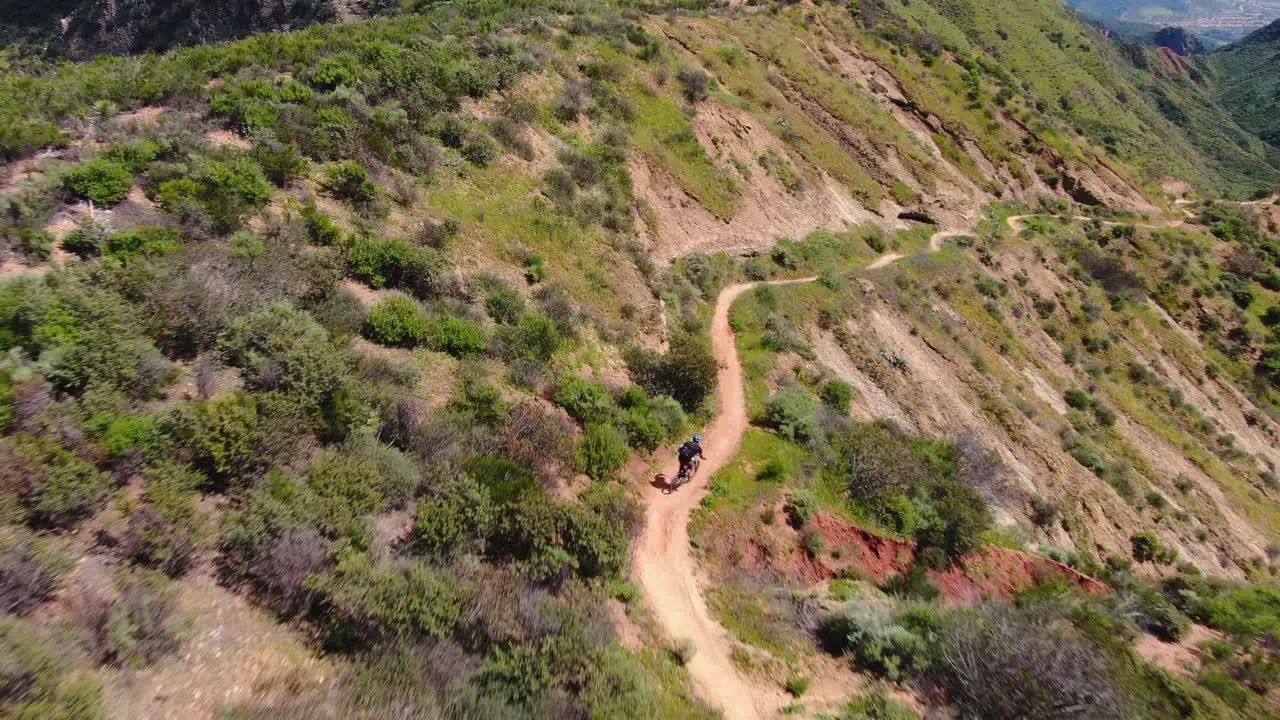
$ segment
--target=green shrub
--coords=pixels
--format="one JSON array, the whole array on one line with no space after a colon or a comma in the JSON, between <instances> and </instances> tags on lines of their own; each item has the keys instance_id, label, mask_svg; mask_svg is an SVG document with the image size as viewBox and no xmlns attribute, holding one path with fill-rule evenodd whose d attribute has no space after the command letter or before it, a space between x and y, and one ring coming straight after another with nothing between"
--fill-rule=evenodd
<instances>
[{"instance_id":1,"label":"green shrub","mask_svg":"<svg viewBox=\"0 0 1280 720\"><path fill-rule=\"evenodd\" d=\"M38 475L28 479L31 483L31 490L22 499L33 519L39 523L60 526L72 525L99 507L114 487L111 477L86 461L59 448L44 452ZM29 452L40 452L32 448Z\"/></svg>"},{"instance_id":2,"label":"green shrub","mask_svg":"<svg viewBox=\"0 0 1280 720\"><path fill-rule=\"evenodd\" d=\"M484 300L485 308L489 315L495 322L505 325L513 325L521 319L525 311L525 303L523 298L516 292L508 288L501 288L487 293Z\"/></svg>"},{"instance_id":3,"label":"green shrub","mask_svg":"<svg viewBox=\"0 0 1280 720\"><path fill-rule=\"evenodd\" d=\"M870 695L856 700L849 704L846 714L840 720L919 720L919 716L909 707L891 698L880 688L876 688Z\"/></svg>"},{"instance_id":4,"label":"green shrub","mask_svg":"<svg viewBox=\"0 0 1280 720\"><path fill-rule=\"evenodd\" d=\"M525 493L537 491L538 483L537 474L528 467L503 456L477 456L467 463L466 471L485 487L496 505L504 506L516 503Z\"/></svg>"},{"instance_id":5,"label":"green shrub","mask_svg":"<svg viewBox=\"0 0 1280 720\"><path fill-rule=\"evenodd\" d=\"M992 277L987 275L977 275L974 279L974 285L976 290L983 295L993 299L997 299L1005 293L1005 288L999 281Z\"/></svg>"},{"instance_id":6,"label":"green shrub","mask_svg":"<svg viewBox=\"0 0 1280 720\"><path fill-rule=\"evenodd\" d=\"M287 186L290 182L306 173L309 165L307 160L301 153L296 144L270 140L255 144L252 151L252 157L262 169L265 175L278 187Z\"/></svg>"},{"instance_id":7,"label":"green shrub","mask_svg":"<svg viewBox=\"0 0 1280 720\"><path fill-rule=\"evenodd\" d=\"M100 661L114 665L141 668L151 665L179 649L181 628L174 614L177 604L176 591L162 578L144 572L127 575L123 582L119 600L109 606L103 605L89 609L89 623L93 648Z\"/></svg>"},{"instance_id":8,"label":"green shrub","mask_svg":"<svg viewBox=\"0 0 1280 720\"><path fill-rule=\"evenodd\" d=\"M657 449L671 434L670 429L663 423L662 419L653 413L646 407L633 407L622 412L620 418L621 424L627 435L630 446L641 453L648 454Z\"/></svg>"},{"instance_id":9,"label":"green shrub","mask_svg":"<svg viewBox=\"0 0 1280 720\"><path fill-rule=\"evenodd\" d=\"M1141 531L1133 534L1130 538L1133 556L1136 561L1142 563L1152 562L1162 564L1173 564L1177 559L1177 548L1165 547L1152 532Z\"/></svg>"},{"instance_id":10,"label":"green shrub","mask_svg":"<svg viewBox=\"0 0 1280 720\"><path fill-rule=\"evenodd\" d=\"M761 482L776 483L780 483L784 481L786 477L786 469L783 463L776 458L771 458L760 470L756 475L756 479Z\"/></svg>"},{"instance_id":11,"label":"green shrub","mask_svg":"<svg viewBox=\"0 0 1280 720\"><path fill-rule=\"evenodd\" d=\"M317 420L324 406L333 402L335 393L349 383L352 362L348 350L333 343L324 329L315 320L286 301L279 301L264 305L249 313L232 318L218 344L229 364L240 368L246 388L258 390L276 390L287 394L295 409L305 411L310 419Z\"/></svg>"},{"instance_id":12,"label":"green shrub","mask_svg":"<svg viewBox=\"0 0 1280 720\"><path fill-rule=\"evenodd\" d=\"M791 525L797 529L805 527L816 513L820 506L816 496L811 490L799 489L789 493L784 508L789 518Z\"/></svg>"},{"instance_id":13,"label":"green shrub","mask_svg":"<svg viewBox=\"0 0 1280 720\"><path fill-rule=\"evenodd\" d=\"M684 667L693 658L696 653L696 647L691 639L683 638L672 642L669 652L675 662Z\"/></svg>"},{"instance_id":14,"label":"green shrub","mask_svg":"<svg viewBox=\"0 0 1280 720\"><path fill-rule=\"evenodd\" d=\"M83 259L100 256L111 235L109 229L104 225L91 219L81 221L62 238L62 248L73 253Z\"/></svg>"},{"instance_id":15,"label":"green shrub","mask_svg":"<svg viewBox=\"0 0 1280 720\"><path fill-rule=\"evenodd\" d=\"M385 345L397 347L417 347L425 342L431 331L431 321L422 311L413 299L401 296L392 296L383 300L369 312L364 325L363 334L372 341Z\"/></svg>"},{"instance_id":16,"label":"green shrub","mask_svg":"<svg viewBox=\"0 0 1280 720\"><path fill-rule=\"evenodd\" d=\"M359 525L366 516L384 509L386 502L382 490L382 477L376 464L369 456L328 450L308 466L305 478L305 485L310 494L307 512L309 523L329 536L359 535Z\"/></svg>"},{"instance_id":17,"label":"green shrub","mask_svg":"<svg viewBox=\"0 0 1280 720\"><path fill-rule=\"evenodd\" d=\"M186 220L195 220L201 218L203 214L199 198L202 192L201 185L189 177L183 177L162 182L156 190L155 199L158 206L163 210Z\"/></svg>"},{"instance_id":18,"label":"green shrub","mask_svg":"<svg viewBox=\"0 0 1280 720\"><path fill-rule=\"evenodd\" d=\"M142 257L156 257L176 253L182 248L181 234L177 229L166 227L138 227L108 235L103 250L104 254L122 261L127 261Z\"/></svg>"},{"instance_id":19,"label":"green shrub","mask_svg":"<svg viewBox=\"0 0 1280 720\"><path fill-rule=\"evenodd\" d=\"M817 632L822 646L831 654L850 657L857 668L895 680L905 677L910 672L924 668L928 663L928 649L925 640L907 628L895 623L888 611L881 607L855 605L843 613L826 616L821 622Z\"/></svg>"},{"instance_id":20,"label":"green shrub","mask_svg":"<svg viewBox=\"0 0 1280 720\"><path fill-rule=\"evenodd\" d=\"M1044 298L1036 297L1033 301L1034 308L1039 316L1043 319L1047 319L1052 315L1058 305L1055 300L1051 298Z\"/></svg>"},{"instance_id":21,"label":"green shrub","mask_svg":"<svg viewBox=\"0 0 1280 720\"><path fill-rule=\"evenodd\" d=\"M549 360L563 343L563 338L555 322L543 314L534 312L523 313L515 325L504 325L497 330L496 338L502 357L508 361L521 360L544 362Z\"/></svg>"},{"instance_id":22,"label":"green shrub","mask_svg":"<svg viewBox=\"0 0 1280 720\"><path fill-rule=\"evenodd\" d=\"M653 689L645 666L632 654L620 648L606 648L593 662L586 684L579 693L579 699L586 708L588 718L616 718L620 720L641 720L660 716L658 697Z\"/></svg>"},{"instance_id":23,"label":"green shrub","mask_svg":"<svg viewBox=\"0 0 1280 720\"><path fill-rule=\"evenodd\" d=\"M786 389L778 392L767 402L764 414L764 421L786 438L803 443L816 439L817 431L816 404L812 396L800 389Z\"/></svg>"},{"instance_id":24,"label":"green shrub","mask_svg":"<svg viewBox=\"0 0 1280 720\"><path fill-rule=\"evenodd\" d=\"M0 657L6 659L0 673L0 686L6 690L0 697L0 716L17 719L54 718L69 720L100 720L108 717L102 694L102 685L95 672L79 669L77 661L82 653L58 629L45 627L41 624L6 615L0 618Z\"/></svg>"},{"instance_id":25,"label":"green shrub","mask_svg":"<svg viewBox=\"0 0 1280 720\"><path fill-rule=\"evenodd\" d=\"M936 600L941 594L940 589L933 583L927 571L932 563L946 565L947 561L945 554L931 561L926 555L930 550L936 553L941 552L936 548L927 548L920 553L920 558L905 571L894 575L885 583L883 588L886 593L900 598L928 602Z\"/></svg>"},{"instance_id":26,"label":"green shrub","mask_svg":"<svg viewBox=\"0 0 1280 720\"><path fill-rule=\"evenodd\" d=\"M1076 461L1099 477L1105 475L1107 471L1107 464L1098 451L1090 446L1080 443L1076 443L1070 448L1069 453Z\"/></svg>"},{"instance_id":27,"label":"green shrub","mask_svg":"<svg viewBox=\"0 0 1280 720\"><path fill-rule=\"evenodd\" d=\"M832 380L825 383L820 392L820 398L825 405L842 414L848 414L853 395L853 389L845 382L838 380Z\"/></svg>"},{"instance_id":28,"label":"green shrub","mask_svg":"<svg viewBox=\"0 0 1280 720\"><path fill-rule=\"evenodd\" d=\"M991 515L986 503L972 486L956 482L940 482L930 489L929 504L935 514L920 526L915 533L916 542L922 552L931 548L938 548L951 558L957 558L977 550L982 544L981 535L991 526Z\"/></svg>"},{"instance_id":29,"label":"green shrub","mask_svg":"<svg viewBox=\"0 0 1280 720\"><path fill-rule=\"evenodd\" d=\"M1250 692L1225 671L1217 669L1205 669L1199 674L1198 682L1228 705L1237 709L1243 709L1250 701Z\"/></svg>"},{"instance_id":30,"label":"green shrub","mask_svg":"<svg viewBox=\"0 0 1280 720\"><path fill-rule=\"evenodd\" d=\"M227 161L213 161L200 164L191 175L197 189L195 197L219 229L227 230L238 226L245 216L265 206L272 194L272 187L259 166L251 158L240 157Z\"/></svg>"},{"instance_id":31,"label":"green shrub","mask_svg":"<svg viewBox=\"0 0 1280 720\"><path fill-rule=\"evenodd\" d=\"M234 478L252 473L264 460L260 453L258 404L253 396L244 391L214 400L198 402L185 413L178 426L185 442L192 453L195 464L211 476L220 479Z\"/></svg>"},{"instance_id":32,"label":"green shrub","mask_svg":"<svg viewBox=\"0 0 1280 720\"><path fill-rule=\"evenodd\" d=\"M427 347L457 357L482 355L488 350L489 340L484 328L475 322L452 315L439 315L431 320L428 326Z\"/></svg>"},{"instance_id":33,"label":"green shrub","mask_svg":"<svg viewBox=\"0 0 1280 720\"><path fill-rule=\"evenodd\" d=\"M368 238L356 238L344 250L355 277L375 287L391 287L403 289L422 299L434 298L443 292L448 266L444 256L435 249L410 243L401 239L380 240Z\"/></svg>"},{"instance_id":34,"label":"green shrub","mask_svg":"<svg viewBox=\"0 0 1280 720\"><path fill-rule=\"evenodd\" d=\"M715 359L706 343L697 338L687 335L679 335L672 339L669 352L665 355L636 349L629 351L626 359L635 379L651 396L667 395L677 400L687 412L695 411L715 387L718 367Z\"/></svg>"},{"instance_id":35,"label":"green shrub","mask_svg":"<svg viewBox=\"0 0 1280 720\"><path fill-rule=\"evenodd\" d=\"M1069 407L1083 411L1089 409L1093 403L1093 399L1087 392L1074 388L1067 390L1064 394L1064 400Z\"/></svg>"},{"instance_id":36,"label":"green shrub","mask_svg":"<svg viewBox=\"0 0 1280 720\"><path fill-rule=\"evenodd\" d=\"M354 88L359 84L362 73L362 67L358 60L347 52L326 56L318 62L307 72L305 78L307 83L316 88L323 91L329 91L343 85Z\"/></svg>"},{"instance_id":37,"label":"green shrub","mask_svg":"<svg viewBox=\"0 0 1280 720\"><path fill-rule=\"evenodd\" d=\"M468 135L461 149L461 153L464 158L475 165L482 167L488 166L496 157L498 150L496 143L488 134L476 132Z\"/></svg>"},{"instance_id":38,"label":"green shrub","mask_svg":"<svg viewBox=\"0 0 1280 720\"><path fill-rule=\"evenodd\" d=\"M121 163L104 158L96 158L84 162L74 168L66 175L65 182L67 189L76 197L101 206L112 206L124 200L133 185L133 173Z\"/></svg>"},{"instance_id":39,"label":"green shrub","mask_svg":"<svg viewBox=\"0 0 1280 720\"><path fill-rule=\"evenodd\" d=\"M1149 587L1143 586L1138 593L1136 618L1139 626L1165 642L1178 642L1190 628L1191 620L1161 595Z\"/></svg>"},{"instance_id":40,"label":"green shrub","mask_svg":"<svg viewBox=\"0 0 1280 720\"><path fill-rule=\"evenodd\" d=\"M801 546L811 558L818 557L825 549L825 541L823 536L816 528L806 527L801 533Z\"/></svg>"},{"instance_id":41,"label":"green shrub","mask_svg":"<svg viewBox=\"0 0 1280 720\"><path fill-rule=\"evenodd\" d=\"M379 195L378 187L370 177L367 170L357 162L348 160L329 164L324 167L323 187L336 197L358 204L367 205L376 201Z\"/></svg>"},{"instance_id":42,"label":"green shrub","mask_svg":"<svg viewBox=\"0 0 1280 720\"><path fill-rule=\"evenodd\" d=\"M161 156L163 148L155 142L148 140L142 140L128 145L115 145L109 148L103 153L103 157L122 166L132 175L145 171L151 163Z\"/></svg>"},{"instance_id":43,"label":"green shrub","mask_svg":"<svg viewBox=\"0 0 1280 720\"><path fill-rule=\"evenodd\" d=\"M811 682L809 678L801 676L792 675L788 677L784 687L787 693L798 698L804 695L810 687Z\"/></svg>"},{"instance_id":44,"label":"green shrub","mask_svg":"<svg viewBox=\"0 0 1280 720\"><path fill-rule=\"evenodd\" d=\"M448 636L462 617L465 598L461 588L440 572L423 563L413 563L406 567L375 565L367 555L359 552L347 552L332 571L308 579L307 583L333 609L329 619L329 645L336 649L369 644L380 638L387 639L425 637L440 639Z\"/></svg>"},{"instance_id":45,"label":"green shrub","mask_svg":"<svg viewBox=\"0 0 1280 720\"><path fill-rule=\"evenodd\" d=\"M635 525L602 513L598 504L584 501L593 496L583 492L584 503L554 502L543 495L531 493L525 495L501 517L499 531L490 544L489 555L513 559L529 575L540 582L559 583L573 575L585 578L616 577L623 567L627 557L629 533Z\"/></svg>"},{"instance_id":46,"label":"green shrub","mask_svg":"<svg viewBox=\"0 0 1280 720\"><path fill-rule=\"evenodd\" d=\"M1269 327L1275 327L1280 326L1280 304L1269 306L1261 316L1262 322Z\"/></svg>"},{"instance_id":47,"label":"green shrub","mask_svg":"<svg viewBox=\"0 0 1280 720\"><path fill-rule=\"evenodd\" d=\"M630 454L626 439L622 432L612 425L606 423L594 422L587 425L582 438L579 442L575 453L579 469L593 479L598 481L610 479L614 474L626 461Z\"/></svg>"},{"instance_id":48,"label":"green shrub","mask_svg":"<svg viewBox=\"0 0 1280 720\"><path fill-rule=\"evenodd\" d=\"M308 202L300 208L300 213L308 239L314 244L322 246L330 246L338 244L342 238L341 230L333 219L331 215L320 210L314 202Z\"/></svg>"},{"instance_id":49,"label":"green shrub","mask_svg":"<svg viewBox=\"0 0 1280 720\"><path fill-rule=\"evenodd\" d=\"M496 518L495 509L488 489L468 475L460 475L454 480L444 483L420 501L415 519L410 541L414 552L444 557L469 552L483 552L486 540L493 531Z\"/></svg>"},{"instance_id":50,"label":"green shrub","mask_svg":"<svg viewBox=\"0 0 1280 720\"><path fill-rule=\"evenodd\" d=\"M138 562L154 567L171 576L181 575L191 564L207 536L209 528L204 512L198 507L195 489L203 482L203 478L184 466L174 463L163 463L148 468L144 474L145 482L142 502L132 509L128 517L128 525L121 544L126 555Z\"/></svg>"},{"instance_id":51,"label":"green shrub","mask_svg":"<svg viewBox=\"0 0 1280 720\"><path fill-rule=\"evenodd\" d=\"M465 376L459 383L459 388L454 399L454 406L472 415L478 423L494 426L506 416L506 408L498 388L482 377Z\"/></svg>"},{"instance_id":52,"label":"green shrub","mask_svg":"<svg viewBox=\"0 0 1280 720\"><path fill-rule=\"evenodd\" d=\"M49 259L52 254L54 238L47 232L43 230L34 230L27 228L22 228L17 231L17 242L19 251L27 258L34 261L44 261Z\"/></svg>"},{"instance_id":53,"label":"green shrub","mask_svg":"<svg viewBox=\"0 0 1280 720\"><path fill-rule=\"evenodd\" d=\"M562 384L557 390L553 400L573 418L584 423L590 422L603 423L608 422L614 417L616 410L613 397L607 388L600 382L579 377L573 377Z\"/></svg>"}]
</instances>

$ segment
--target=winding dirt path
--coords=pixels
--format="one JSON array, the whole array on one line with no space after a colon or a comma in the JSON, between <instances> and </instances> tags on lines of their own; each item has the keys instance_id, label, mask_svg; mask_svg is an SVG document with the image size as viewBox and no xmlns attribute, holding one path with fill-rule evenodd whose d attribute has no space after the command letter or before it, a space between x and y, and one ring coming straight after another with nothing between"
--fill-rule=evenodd
<instances>
[{"instance_id":1,"label":"winding dirt path","mask_svg":"<svg viewBox=\"0 0 1280 720\"><path fill-rule=\"evenodd\" d=\"M741 673L731 659L733 644L724 628L711 617L700 587L688 532L690 514L706 494L706 481L735 456L748 425L744 383L733 330L729 323L730 310L738 297L762 284L778 286L815 282L816 276L797 279L736 284L722 290L716 301L710 328L712 351L719 365L717 377L717 415L703 431L705 459L695 480L677 493L664 494L661 485L655 482L645 489L646 523L634 557L633 572L658 623L673 642L691 642L695 652L686 666L698 696L724 713L726 720L750 720L773 717L789 700L778 687L764 686ZM946 238L967 234L964 230L937 231L930 239L927 251L936 252ZM886 253L868 265L867 269L883 268L904 257L898 253ZM676 474L675 460L663 469L667 478Z\"/></svg>"},{"instance_id":2,"label":"winding dirt path","mask_svg":"<svg viewBox=\"0 0 1280 720\"><path fill-rule=\"evenodd\" d=\"M773 716L786 701L780 688L763 687L742 675L731 659L732 644L726 631L710 615L696 577L696 567L691 553L688 525L690 514L706 494L704 482L734 457L748 425L742 370L737 354L734 334L729 324L729 312L736 298L763 283L743 283L725 288L717 298L710 330L713 353L718 363L718 406L716 416L703 432L705 458L694 481L676 493L665 495L660 487L650 486L646 491L646 525L634 559L634 573L659 624L673 641L691 641L695 652L686 665L698 695L723 712L727 720L743 720ZM814 277L764 283L786 285L813 282ZM673 460L666 474L673 477L677 468Z\"/></svg>"},{"instance_id":3,"label":"winding dirt path","mask_svg":"<svg viewBox=\"0 0 1280 720\"><path fill-rule=\"evenodd\" d=\"M1058 219L1066 219L1085 222L1096 219L1088 216L1078 215L1067 217L1048 215L1040 213L1009 216L1006 220L1007 227L1015 234L1019 234L1026 229L1025 220L1034 217L1054 217ZM1116 221L1101 221L1101 225L1105 227L1130 226L1148 229L1165 229L1188 226L1192 226L1185 219L1158 223L1143 223ZM1193 216L1188 212L1188 217Z\"/></svg>"},{"instance_id":4,"label":"winding dirt path","mask_svg":"<svg viewBox=\"0 0 1280 720\"><path fill-rule=\"evenodd\" d=\"M726 631L710 614L699 584L697 568L692 555L688 527L690 515L706 494L706 481L735 456L748 424L742 369L729 319L731 307L740 295L761 285L783 286L814 282L816 276L797 279L736 284L722 290L716 301L710 328L712 351L718 363L718 406L716 416L703 431L705 459L694 482L674 494L664 494L662 484L655 482L645 489L646 525L634 555L633 572L657 621L671 641L691 643L694 653L686 665L696 693L705 701L722 712L727 720L751 720L774 717L789 700L779 687L764 685L742 674L732 660L733 642ZM931 235L926 252L938 252L946 239L972 233L971 229L940 230ZM883 254L865 268L871 270L883 268L905 257L901 253ZM1009 216L1008 228L1017 234L1026 228L1022 221L1032 215ZM1135 224L1147 228L1172 227L1183 223L1177 221L1166 224ZM677 468L674 459L664 469L666 477L674 477ZM1082 216L1073 216L1072 220L1089 220ZM1121 225L1107 220L1104 225Z\"/></svg>"}]
</instances>

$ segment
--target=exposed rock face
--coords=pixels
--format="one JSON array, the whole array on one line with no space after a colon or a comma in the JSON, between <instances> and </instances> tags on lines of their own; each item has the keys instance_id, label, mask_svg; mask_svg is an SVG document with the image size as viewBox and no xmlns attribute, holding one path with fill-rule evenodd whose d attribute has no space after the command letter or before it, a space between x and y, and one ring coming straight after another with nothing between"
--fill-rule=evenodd
<instances>
[{"instance_id":1,"label":"exposed rock face","mask_svg":"<svg viewBox=\"0 0 1280 720\"><path fill-rule=\"evenodd\" d=\"M1206 49L1195 34L1183 28L1177 27L1166 27L1156 32L1153 37L1153 43L1158 47L1166 48L1183 57L1204 53Z\"/></svg>"}]
</instances>

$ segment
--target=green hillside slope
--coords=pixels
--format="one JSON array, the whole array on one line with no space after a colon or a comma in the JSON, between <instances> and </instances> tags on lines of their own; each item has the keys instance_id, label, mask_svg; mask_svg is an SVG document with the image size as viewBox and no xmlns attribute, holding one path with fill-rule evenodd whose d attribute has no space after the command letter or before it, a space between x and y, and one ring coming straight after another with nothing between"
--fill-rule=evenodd
<instances>
[{"instance_id":1,"label":"green hillside slope","mask_svg":"<svg viewBox=\"0 0 1280 720\"><path fill-rule=\"evenodd\" d=\"M55 3L145 14L114 50L192 46L71 61L66 47L10 49L0 70L0 717L135 717L713 720L718 675L748 717L1054 717L1231 720L1274 714L1279 626L1280 509L1280 207L1225 200L1277 188L1265 146L1208 96L1209 78L1154 51L1116 45L1054 0L868 0L737 4L690 0L480 0L281 3ZM708 466L673 498L674 445L706 432ZM947 658L995 656L974 675ZM294 27L307 28L201 43L256 28Z\"/></svg>"},{"instance_id":2,"label":"green hillside slope","mask_svg":"<svg viewBox=\"0 0 1280 720\"><path fill-rule=\"evenodd\" d=\"M1272 24L1253 33L1239 42L1222 49L1206 57L1205 62L1214 83L1214 96L1236 118L1240 125L1270 144L1273 155L1280 152L1280 19Z\"/></svg>"}]
</instances>

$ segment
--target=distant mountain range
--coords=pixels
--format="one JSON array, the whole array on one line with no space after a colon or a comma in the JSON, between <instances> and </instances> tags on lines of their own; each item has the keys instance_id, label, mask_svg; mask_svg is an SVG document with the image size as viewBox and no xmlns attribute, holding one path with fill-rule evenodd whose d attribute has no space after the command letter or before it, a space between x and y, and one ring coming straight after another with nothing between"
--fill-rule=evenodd
<instances>
[{"instance_id":1,"label":"distant mountain range","mask_svg":"<svg viewBox=\"0 0 1280 720\"><path fill-rule=\"evenodd\" d=\"M1135 34L1152 31L1159 28L1174 25L1195 30L1201 36L1220 43L1238 39L1280 17L1280 0L1066 0L1069 5L1086 16L1103 21L1122 33Z\"/></svg>"}]
</instances>

